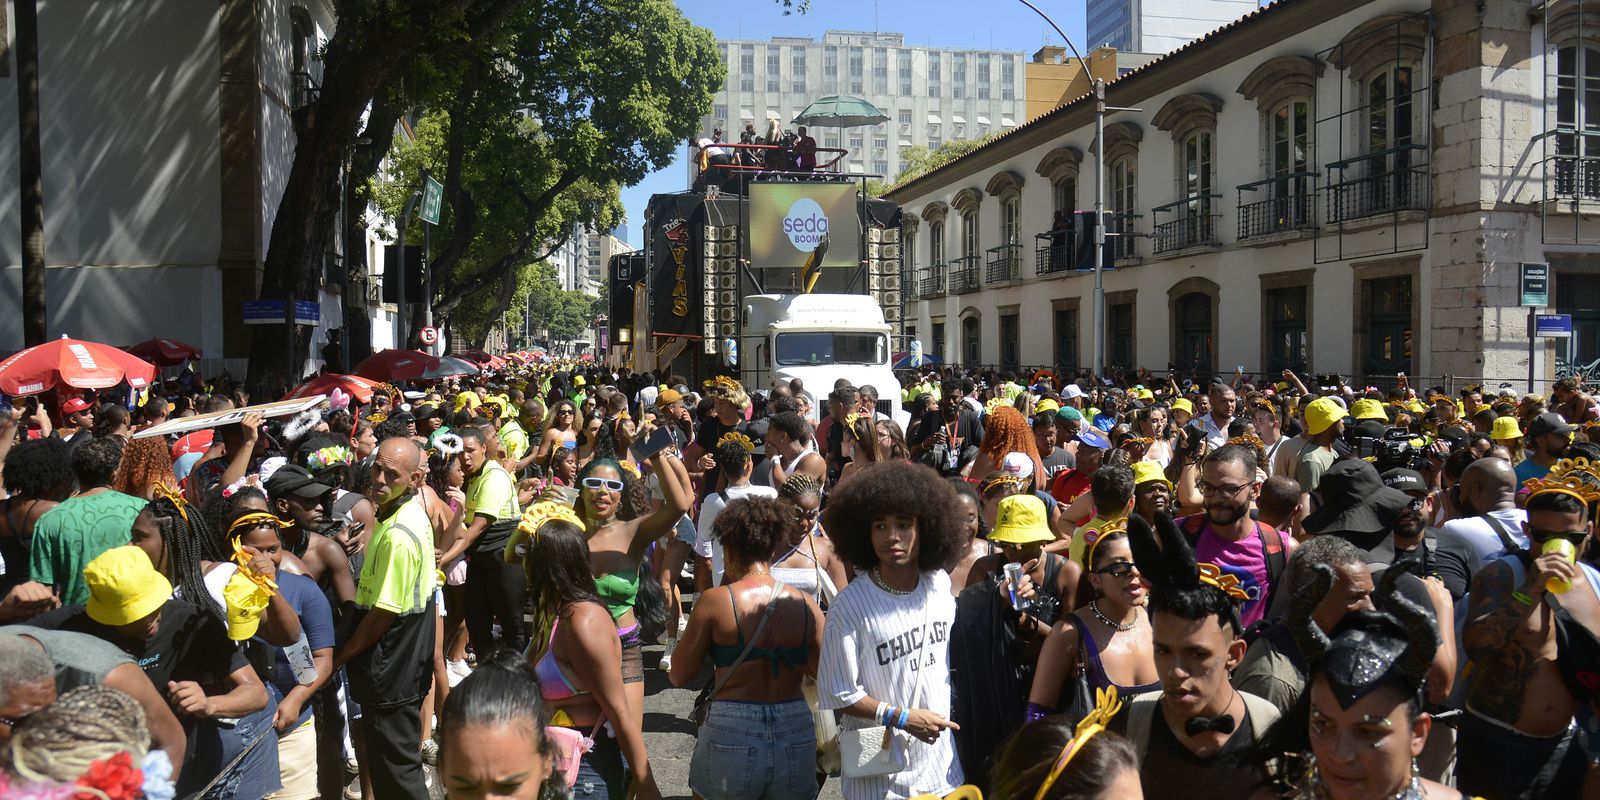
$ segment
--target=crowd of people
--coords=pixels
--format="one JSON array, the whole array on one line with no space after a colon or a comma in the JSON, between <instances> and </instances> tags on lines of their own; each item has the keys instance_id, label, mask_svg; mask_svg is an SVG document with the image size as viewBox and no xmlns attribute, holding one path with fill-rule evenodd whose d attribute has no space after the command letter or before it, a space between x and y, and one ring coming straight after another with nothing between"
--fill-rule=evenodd
<instances>
[{"instance_id":1,"label":"crowd of people","mask_svg":"<svg viewBox=\"0 0 1600 800\"><path fill-rule=\"evenodd\" d=\"M738 171L742 170L760 174L810 173L818 168L818 145L805 126L798 126L797 131L784 130L777 119L769 119L766 133L757 133L753 123L747 123L739 135L739 147L724 145L724 131L715 127L710 136L691 138L688 143L694 152L697 173L691 191L702 192L709 186L716 186L725 191L736 191L740 183Z\"/></svg>"},{"instance_id":2,"label":"crowd of people","mask_svg":"<svg viewBox=\"0 0 1600 800\"><path fill-rule=\"evenodd\" d=\"M847 800L949 795L971 785L993 799L1599 797L1600 555L1592 524L1600 507L1600 407L1575 380L1557 381L1548 397L1512 391L1352 387L1332 376L1182 382L1141 373L1106 382L949 369L906 372L899 387L778 383L752 391L726 375L703 381L582 364L543 364L414 385L383 384L364 404L341 392L299 415L266 416L227 378L9 404L0 416L0 767L0 796L170 798L661 797L645 738L647 668L700 691L688 788L704 799L813 798L832 779ZM159 424L233 409L228 424L160 436Z\"/></svg>"}]
</instances>

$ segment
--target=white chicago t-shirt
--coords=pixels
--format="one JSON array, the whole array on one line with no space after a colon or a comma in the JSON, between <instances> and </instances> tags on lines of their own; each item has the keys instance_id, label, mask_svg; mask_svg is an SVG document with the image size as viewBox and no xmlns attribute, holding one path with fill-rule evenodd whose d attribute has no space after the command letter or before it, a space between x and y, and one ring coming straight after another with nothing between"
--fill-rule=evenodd
<instances>
[{"instance_id":1,"label":"white chicago t-shirt","mask_svg":"<svg viewBox=\"0 0 1600 800\"><path fill-rule=\"evenodd\" d=\"M892 705L926 709L949 719L951 704L950 672L948 664L949 636L957 607L947 572L923 572L918 588L907 595L893 595L881 589L866 574L851 582L835 599L827 614L818 669L819 693L823 707L844 708L867 696ZM909 768L892 776L841 780L845 800L899 799L926 793L943 795L964 783L951 732L945 731L932 746L902 732L897 734L906 745ZM847 730L875 726L875 721L845 715L841 726Z\"/></svg>"}]
</instances>

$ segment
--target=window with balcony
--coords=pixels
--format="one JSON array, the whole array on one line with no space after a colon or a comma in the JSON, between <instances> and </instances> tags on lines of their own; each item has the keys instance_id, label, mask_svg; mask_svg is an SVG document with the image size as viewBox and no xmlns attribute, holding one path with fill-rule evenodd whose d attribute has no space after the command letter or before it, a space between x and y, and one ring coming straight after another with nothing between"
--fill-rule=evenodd
<instances>
[{"instance_id":1,"label":"window with balcony","mask_svg":"<svg viewBox=\"0 0 1600 800\"><path fill-rule=\"evenodd\" d=\"M1313 206L1316 174L1313 141L1313 100L1325 62L1313 57L1289 55L1269 59L1261 63L1244 79L1237 91L1247 99L1254 101L1261 113L1266 173L1261 179L1238 186L1238 238L1242 240L1284 232L1313 229L1315 223Z\"/></svg>"},{"instance_id":2,"label":"window with balcony","mask_svg":"<svg viewBox=\"0 0 1600 800\"><path fill-rule=\"evenodd\" d=\"M1002 284L1020 280L1021 238L1020 202L1023 179L1019 173L1007 170L995 173L985 189L988 193L998 198L1000 205L1000 242L986 251L986 282L990 284Z\"/></svg>"},{"instance_id":3,"label":"window with balcony","mask_svg":"<svg viewBox=\"0 0 1600 800\"><path fill-rule=\"evenodd\" d=\"M961 255L951 262L949 290L953 293L976 292L981 286L979 275L979 263L981 259L979 232L979 216L976 199L960 205L961 219Z\"/></svg>"},{"instance_id":4,"label":"window with balcony","mask_svg":"<svg viewBox=\"0 0 1600 800\"><path fill-rule=\"evenodd\" d=\"M1600 199L1600 49L1590 45L1579 47L1574 44L1558 48L1556 75L1557 94L1554 145L1554 192L1556 197L1591 199Z\"/></svg>"},{"instance_id":5,"label":"window with balcony","mask_svg":"<svg viewBox=\"0 0 1600 800\"><path fill-rule=\"evenodd\" d=\"M1218 242L1215 229L1217 196L1214 184L1214 142L1217 116L1223 102L1215 96L1193 92L1172 98L1151 119L1156 126L1171 133L1177 146L1175 183L1179 196L1174 202L1154 208L1153 251L1158 254L1200 246L1215 246Z\"/></svg>"},{"instance_id":6,"label":"window with balcony","mask_svg":"<svg viewBox=\"0 0 1600 800\"><path fill-rule=\"evenodd\" d=\"M1429 22L1422 15L1387 15L1374 18L1355 28L1322 58L1341 71L1339 110L1329 124L1316 126L1319 134L1325 130L1339 137L1338 147L1329 149L1340 154L1340 160L1327 164L1326 219L1331 223L1344 223L1385 214L1394 221L1398 212L1426 210L1431 187L1427 137L1431 107L1429 82L1421 67L1428 62ZM1376 219L1373 224L1393 224Z\"/></svg>"},{"instance_id":7,"label":"window with balcony","mask_svg":"<svg viewBox=\"0 0 1600 800\"><path fill-rule=\"evenodd\" d=\"M291 26L291 61L290 74L293 91L292 101L296 109L303 107L316 100L318 92L317 79L313 74L312 63L316 49L315 30L308 12L301 7L293 7L290 14ZM0 56L4 55L4 45L0 43ZM4 23L3 13L0 13L0 24ZM0 66L0 75L5 73Z\"/></svg>"}]
</instances>

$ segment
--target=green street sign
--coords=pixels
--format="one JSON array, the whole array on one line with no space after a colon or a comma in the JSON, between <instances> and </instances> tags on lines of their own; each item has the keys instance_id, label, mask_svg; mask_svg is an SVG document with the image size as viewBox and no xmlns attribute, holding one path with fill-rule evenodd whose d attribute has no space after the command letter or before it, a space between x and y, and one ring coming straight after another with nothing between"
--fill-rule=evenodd
<instances>
[{"instance_id":1,"label":"green street sign","mask_svg":"<svg viewBox=\"0 0 1600 800\"><path fill-rule=\"evenodd\" d=\"M427 223L436 225L439 223L442 205L443 186L430 176L425 177L420 218Z\"/></svg>"}]
</instances>

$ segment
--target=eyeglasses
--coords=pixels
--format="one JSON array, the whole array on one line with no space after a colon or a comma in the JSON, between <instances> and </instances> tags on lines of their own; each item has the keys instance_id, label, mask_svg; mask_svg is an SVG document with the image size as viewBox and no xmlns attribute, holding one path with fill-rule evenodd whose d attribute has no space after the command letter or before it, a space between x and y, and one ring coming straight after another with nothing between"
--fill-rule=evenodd
<instances>
[{"instance_id":1,"label":"eyeglasses","mask_svg":"<svg viewBox=\"0 0 1600 800\"><path fill-rule=\"evenodd\" d=\"M597 490L605 490L613 492L620 492L624 489L624 485L621 480L591 476L582 479L581 484L583 488Z\"/></svg>"},{"instance_id":2,"label":"eyeglasses","mask_svg":"<svg viewBox=\"0 0 1600 800\"><path fill-rule=\"evenodd\" d=\"M1560 538L1566 539L1575 546L1581 546L1588 533L1584 530L1568 531L1547 531L1529 527L1528 532L1530 541L1535 544L1542 544L1553 539Z\"/></svg>"},{"instance_id":3,"label":"eyeglasses","mask_svg":"<svg viewBox=\"0 0 1600 800\"><path fill-rule=\"evenodd\" d=\"M1137 572L1137 567L1132 561L1119 561L1093 570L1094 574L1108 575L1117 578L1126 578Z\"/></svg>"},{"instance_id":4,"label":"eyeglasses","mask_svg":"<svg viewBox=\"0 0 1600 800\"><path fill-rule=\"evenodd\" d=\"M1204 496L1209 496L1215 494L1219 494L1225 497L1231 497L1236 495L1253 484L1243 484L1235 486L1219 485L1213 485L1203 481L1199 481L1196 486L1197 490Z\"/></svg>"}]
</instances>

